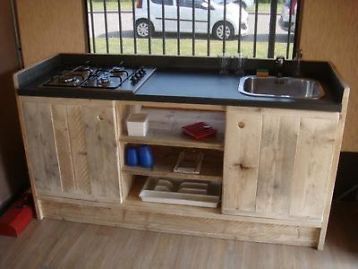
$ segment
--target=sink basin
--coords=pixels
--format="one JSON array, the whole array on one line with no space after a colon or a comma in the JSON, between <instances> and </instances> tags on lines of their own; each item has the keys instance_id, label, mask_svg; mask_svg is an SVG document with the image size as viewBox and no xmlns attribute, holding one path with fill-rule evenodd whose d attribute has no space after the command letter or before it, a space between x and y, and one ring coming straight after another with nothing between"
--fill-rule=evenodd
<instances>
[{"instance_id":1,"label":"sink basin","mask_svg":"<svg viewBox=\"0 0 358 269\"><path fill-rule=\"evenodd\" d=\"M279 77L266 77L248 76L244 76L240 80L238 91L246 95L260 97L288 98L293 99L319 99L323 97L325 93L320 83L316 80L303 78L285 77L277 78Z\"/></svg>"}]
</instances>

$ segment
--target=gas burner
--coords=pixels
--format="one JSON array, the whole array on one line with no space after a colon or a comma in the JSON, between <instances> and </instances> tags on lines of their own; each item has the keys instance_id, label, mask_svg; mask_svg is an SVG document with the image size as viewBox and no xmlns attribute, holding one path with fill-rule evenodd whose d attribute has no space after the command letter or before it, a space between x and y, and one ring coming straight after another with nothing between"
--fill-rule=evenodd
<instances>
[{"instance_id":1,"label":"gas burner","mask_svg":"<svg viewBox=\"0 0 358 269\"><path fill-rule=\"evenodd\" d=\"M126 71L124 67L120 66L116 66L114 67L109 71L111 74L111 76L116 77L120 77L124 76L126 79L129 75L128 71Z\"/></svg>"},{"instance_id":2,"label":"gas burner","mask_svg":"<svg viewBox=\"0 0 358 269\"><path fill-rule=\"evenodd\" d=\"M64 83L69 85L73 85L76 86L80 84L83 79L81 76L81 78L77 76L65 75L67 76L60 77L59 80Z\"/></svg>"},{"instance_id":3,"label":"gas burner","mask_svg":"<svg viewBox=\"0 0 358 269\"><path fill-rule=\"evenodd\" d=\"M111 69L111 73L124 72L125 72L125 68L122 66L116 66Z\"/></svg>"},{"instance_id":4,"label":"gas burner","mask_svg":"<svg viewBox=\"0 0 358 269\"><path fill-rule=\"evenodd\" d=\"M109 76L101 76L103 77L99 77L97 80L97 85L104 87L108 86L109 85L111 81Z\"/></svg>"}]
</instances>

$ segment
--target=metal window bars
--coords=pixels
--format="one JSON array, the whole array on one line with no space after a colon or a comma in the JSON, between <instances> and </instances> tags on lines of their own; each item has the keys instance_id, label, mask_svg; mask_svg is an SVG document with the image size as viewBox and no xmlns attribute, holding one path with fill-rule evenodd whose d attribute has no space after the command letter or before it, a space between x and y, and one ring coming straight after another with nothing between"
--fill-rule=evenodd
<instances>
[{"instance_id":1,"label":"metal window bars","mask_svg":"<svg viewBox=\"0 0 358 269\"><path fill-rule=\"evenodd\" d=\"M88 33L90 52L95 53L140 54L184 55L201 56L233 55L238 54L256 58L273 58L279 53L287 58L293 57L293 53L296 46L296 39L301 0L271 0L268 4L260 0L255 0L254 5L246 8L246 0L86 0ZM138 35L139 20L145 24L144 34ZM217 35L221 30L221 38ZM248 16L248 22L243 21ZM267 25L269 30L265 32Z\"/></svg>"}]
</instances>

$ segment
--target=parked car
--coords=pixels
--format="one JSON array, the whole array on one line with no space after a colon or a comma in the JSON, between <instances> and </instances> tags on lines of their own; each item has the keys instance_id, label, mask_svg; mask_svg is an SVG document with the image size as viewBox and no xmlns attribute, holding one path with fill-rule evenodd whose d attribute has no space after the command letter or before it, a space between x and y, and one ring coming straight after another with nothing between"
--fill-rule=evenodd
<instances>
[{"instance_id":1,"label":"parked car","mask_svg":"<svg viewBox=\"0 0 358 269\"><path fill-rule=\"evenodd\" d=\"M137 0L136 3L135 17L136 23L136 33L138 37L148 37L149 33L158 32L162 32L162 1L164 1L165 27L165 32L177 32L177 22L178 18L177 14L177 1L171 0L149 0L150 6L150 17L148 20L148 15L147 0ZM224 37L224 4L212 0L209 7L207 0L194 0L195 16L195 33L207 33L208 27L208 8L210 11L210 31L215 38L222 40ZM240 5L231 1L227 1L226 8L226 21L225 28L226 39L230 39L239 34L239 27L241 27L241 35L248 35L248 14L245 9L242 8L241 12L241 24L239 21L239 13ZM192 26L193 10L192 8L193 0L179 0L180 26L180 33L192 33Z\"/></svg>"},{"instance_id":2,"label":"parked car","mask_svg":"<svg viewBox=\"0 0 358 269\"><path fill-rule=\"evenodd\" d=\"M291 11L291 33L293 33L295 29L295 25L297 8L297 0L285 0L285 1L281 14L279 21L279 24L282 29L286 31L288 31L290 23L290 9Z\"/></svg>"},{"instance_id":3,"label":"parked car","mask_svg":"<svg viewBox=\"0 0 358 269\"><path fill-rule=\"evenodd\" d=\"M234 0L235 3L242 3L242 7L245 9L254 5L254 0Z\"/></svg>"}]
</instances>

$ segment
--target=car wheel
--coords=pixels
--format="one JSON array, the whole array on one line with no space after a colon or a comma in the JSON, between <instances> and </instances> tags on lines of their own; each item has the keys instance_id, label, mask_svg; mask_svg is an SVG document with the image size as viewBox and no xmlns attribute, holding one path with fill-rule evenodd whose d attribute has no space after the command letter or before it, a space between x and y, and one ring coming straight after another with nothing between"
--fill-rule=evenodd
<instances>
[{"instance_id":1,"label":"car wheel","mask_svg":"<svg viewBox=\"0 0 358 269\"><path fill-rule=\"evenodd\" d=\"M213 34L216 39L223 40L224 38L224 22L219 22L213 26ZM231 39L234 35L234 29L232 25L226 21L225 38L227 40Z\"/></svg>"},{"instance_id":2,"label":"car wheel","mask_svg":"<svg viewBox=\"0 0 358 269\"><path fill-rule=\"evenodd\" d=\"M141 38L145 38L149 36L150 33L153 33L154 28L150 22L148 20L144 19L140 19L136 21L136 32L137 36Z\"/></svg>"}]
</instances>

